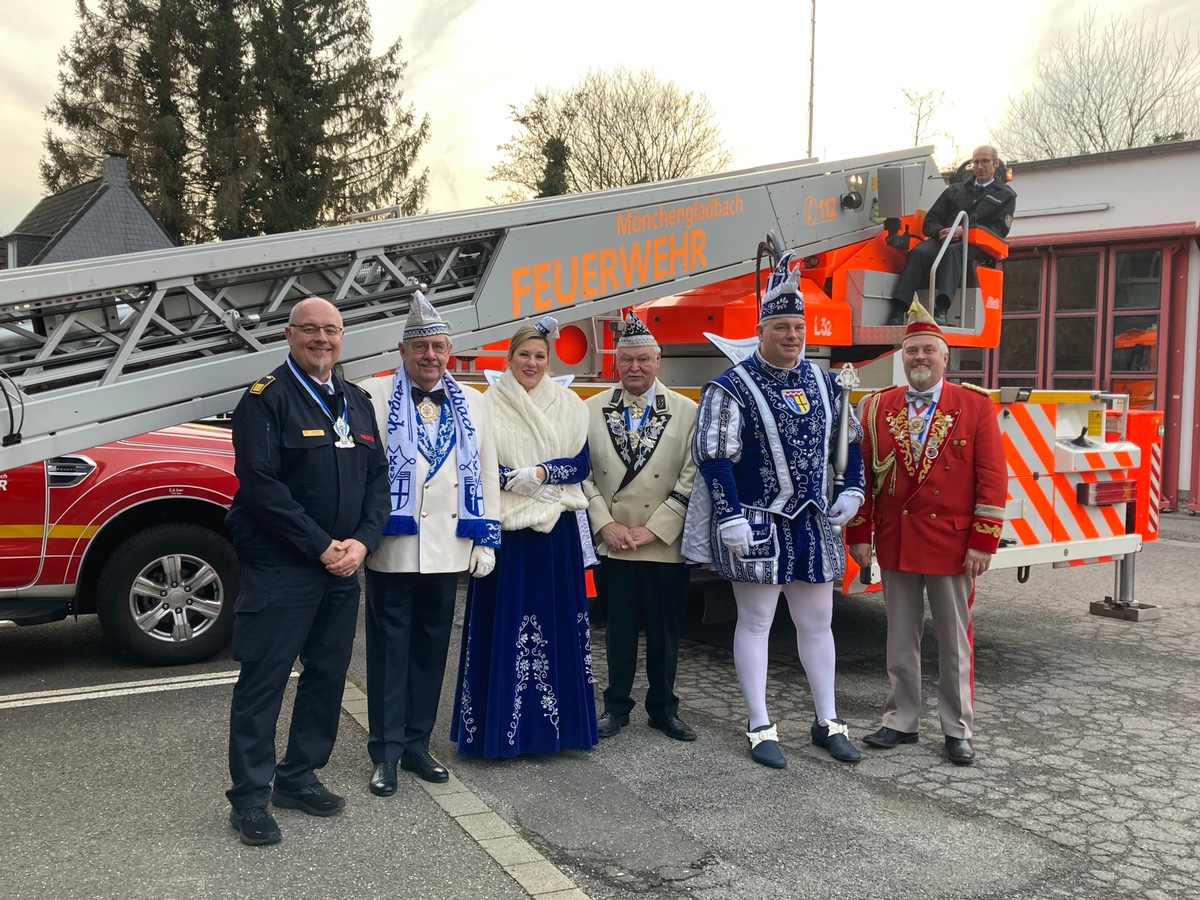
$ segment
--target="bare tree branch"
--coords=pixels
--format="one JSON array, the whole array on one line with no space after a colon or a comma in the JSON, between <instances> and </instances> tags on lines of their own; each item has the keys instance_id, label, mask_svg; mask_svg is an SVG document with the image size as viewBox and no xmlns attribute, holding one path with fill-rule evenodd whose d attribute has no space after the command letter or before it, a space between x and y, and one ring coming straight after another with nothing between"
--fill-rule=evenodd
<instances>
[{"instance_id":1,"label":"bare tree branch","mask_svg":"<svg viewBox=\"0 0 1200 900\"><path fill-rule=\"evenodd\" d=\"M521 130L498 149L505 155L488 176L493 181L508 184L500 202L535 196L545 175L544 149L550 141L561 141L569 151L564 174L568 192L574 193L716 172L728 168L732 157L723 144L712 107L704 95L681 89L673 82L660 80L650 71L619 68L611 72L592 71L570 89L538 91L522 108L511 107L511 117Z\"/></svg>"},{"instance_id":2,"label":"bare tree branch","mask_svg":"<svg viewBox=\"0 0 1200 900\"><path fill-rule=\"evenodd\" d=\"M1092 10L1072 35L1060 33L1049 50L1036 65L1036 85L1010 102L1001 126L995 132L994 141L1009 159L1037 159L1092 153L1147 145L1165 139L1179 140L1200 137L1200 32L1172 29L1169 20L1148 22L1144 16L1134 21L1115 16L1101 29Z\"/></svg>"}]
</instances>

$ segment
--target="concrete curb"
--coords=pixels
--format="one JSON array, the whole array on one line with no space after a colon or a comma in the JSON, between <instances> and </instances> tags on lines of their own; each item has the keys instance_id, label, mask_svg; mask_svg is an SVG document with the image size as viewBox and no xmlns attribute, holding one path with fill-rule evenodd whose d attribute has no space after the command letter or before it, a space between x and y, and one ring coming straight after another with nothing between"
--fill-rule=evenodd
<instances>
[{"instance_id":1,"label":"concrete curb","mask_svg":"<svg viewBox=\"0 0 1200 900\"><path fill-rule=\"evenodd\" d=\"M545 858L452 773L445 784L433 784L416 779L420 785L434 800L511 878L535 900L590 900L589 896L556 866ZM349 679L345 684L342 709L367 733L368 727L366 695Z\"/></svg>"}]
</instances>

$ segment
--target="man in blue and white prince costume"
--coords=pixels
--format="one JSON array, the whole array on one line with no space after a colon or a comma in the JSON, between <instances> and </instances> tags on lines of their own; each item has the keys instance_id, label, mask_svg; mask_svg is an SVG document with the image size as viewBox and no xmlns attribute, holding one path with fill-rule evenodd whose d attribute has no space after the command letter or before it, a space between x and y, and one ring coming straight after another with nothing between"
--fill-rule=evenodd
<instances>
[{"instance_id":1,"label":"man in blue and white prince costume","mask_svg":"<svg viewBox=\"0 0 1200 900\"><path fill-rule=\"evenodd\" d=\"M845 572L845 552L838 528L848 522L864 499L860 425L850 411L850 445L844 482L829 501L829 468L842 396L832 375L803 358L805 331L803 298L798 288L798 273L789 272L790 251L780 257L761 302L756 351L703 387L692 449L698 469L687 514L683 550L687 560L709 566L731 582L739 614L734 639L735 670L748 708L747 735L753 760L774 769L787 766L766 708L767 641L781 591L785 595L797 634L797 648L813 694L816 716L811 732L813 742L841 761L856 762L860 757L836 711L834 692L835 650L831 627L833 582Z\"/></svg>"}]
</instances>

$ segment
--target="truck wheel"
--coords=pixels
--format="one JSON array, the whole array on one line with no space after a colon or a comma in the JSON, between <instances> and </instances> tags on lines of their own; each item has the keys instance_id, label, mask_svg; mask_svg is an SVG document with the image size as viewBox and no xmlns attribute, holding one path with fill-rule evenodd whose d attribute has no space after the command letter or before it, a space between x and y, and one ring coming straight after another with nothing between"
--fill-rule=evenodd
<instances>
[{"instance_id":1,"label":"truck wheel","mask_svg":"<svg viewBox=\"0 0 1200 900\"><path fill-rule=\"evenodd\" d=\"M96 583L96 608L106 635L126 654L142 662L157 664L185 664L204 660L226 647L231 639L237 583L237 557L231 544L222 534L201 525L180 523L154 526L132 536L117 547L103 567Z\"/></svg>"}]
</instances>

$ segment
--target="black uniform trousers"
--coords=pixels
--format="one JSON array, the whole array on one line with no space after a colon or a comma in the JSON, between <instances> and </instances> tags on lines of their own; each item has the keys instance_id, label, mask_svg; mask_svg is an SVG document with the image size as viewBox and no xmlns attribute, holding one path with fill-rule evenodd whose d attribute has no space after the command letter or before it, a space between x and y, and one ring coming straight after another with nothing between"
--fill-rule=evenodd
<instances>
[{"instance_id":1,"label":"black uniform trousers","mask_svg":"<svg viewBox=\"0 0 1200 900\"><path fill-rule=\"evenodd\" d=\"M679 702L674 690L678 657L679 625L686 603L689 576L684 564L602 558L596 581L598 595L608 603L606 639L609 685L604 692L604 709L616 717L626 716L635 705L631 695L637 661L639 621L644 625L646 637L646 671L648 686L645 705L649 718L660 721L677 714Z\"/></svg>"},{"instance_id":2,"label":"black uniform trousers","mask_svg":"<svg viewBox=\"0 0 1200 900\"><path fill-rule=\"evenodd\" d=\"M368 719L369 725L368 752L373 762L395 762L405 753L427 751L438 708L446 665L459 573L391 573L366 570L366 644Z\"/></svg>"},{"instance_id":3,"label":"black uniform trousers","mask_svg":"<svg viewBox=\"0 0 1200 900\"><path fill-rule=\"evenodd\" d=\"M941 239L928 239L918 244L910 250L906 258L904 267L893 294L893 301L907 309L911 303L914 295L923 283L927 283L927 276L941 245ZM938 306L946 309L961 286L962 280L962 245L956 242L949 245L938 267L935 296L947 299ZM968 264L973 268L979 256L979 249L973 246L968 248ZM968 285L972 284L969 274Z\"/></svg>"},{"instance_id":4,"label":"black uniform trousers","mask_svg":"<svg viewBox=\"0 0 1200 900\"><path fill-rule=\"evenodd\" d=\"M270 566L243 564L240 571L233 637L233 657L241 663L241 673L234 688L230 718L229 759L232 787L225 793L233 807L240 809L268 804L272 780L281 788L295 790L317 781L314 770L327 765L336 739L347 670L352 653L360 592L357 576L341 577L330 575L321 564ZM293 665L298 657L303 666L296 692L285 758L276 765L275 743L277 722Z\"/></svg>"}]
</instances>

